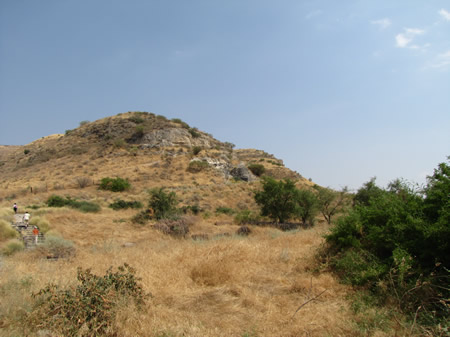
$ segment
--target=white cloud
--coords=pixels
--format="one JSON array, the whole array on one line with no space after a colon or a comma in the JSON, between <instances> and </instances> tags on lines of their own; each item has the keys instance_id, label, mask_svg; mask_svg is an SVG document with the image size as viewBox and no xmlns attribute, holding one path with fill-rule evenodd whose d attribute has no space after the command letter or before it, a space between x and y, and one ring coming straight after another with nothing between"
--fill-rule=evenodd
<instances>
[{"instance_id":1,"label":"white cloud","mask_svg":"<svg viewBox=\"0 0 450 337\"><path fill-rule=\"evenodd\" d=\"M416 36L421 35L425 33L425 31L420 29L414 28L405 28L403 33L398 34L395 36L396 44L397 47L402 48L419 49L421 48L417 45L411 45L411 43L414 39Z\"/></svg>"},{"instance_id":2,"label":"white cloud","mask_svg":"<svg viewBox=\"0 0 450 337\"><path fill-rule=\"evenodd\" d=\"M444 9L441 9L439 12L439 13L445 20L450 21L450 12Z\"/></svg>"},{"instance_id":3,"label":"white cloud","mask_svg":"<svg viewBox=\"0 0 450 337\"><path fill-rule=\"evenodd\" d=\"M388 28L391 24L391 21L387 18L382 18L384 19L376 20L371 21L371 24L376 25L378 25L380 29L384 29Z\"/></svg>"},{"instance_id":4,"label":"white cloud","mask_svg":"<svg viewBox=\"0 0 450 337\"><path fill-rule=\"evenodd\" d=\"M450 67L450 50L447 51L447 52L440 54L437 55L434 61L430 66L433 68L438 69L445 69L449 67Z\"/></svg>"}]
</instances>

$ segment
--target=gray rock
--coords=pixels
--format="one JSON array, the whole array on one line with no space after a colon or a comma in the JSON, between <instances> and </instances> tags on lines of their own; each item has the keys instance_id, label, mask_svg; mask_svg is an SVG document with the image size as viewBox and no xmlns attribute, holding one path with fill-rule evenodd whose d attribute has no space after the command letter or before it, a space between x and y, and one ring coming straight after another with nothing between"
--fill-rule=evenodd
<instances>
[{"instance_id":1,"label":"gray rock","mask_svg":"<svg viewBox=\"0 0 450 337\"><path fill-rule=\"evenodd\" d=\"M187 147L200 146L204 148L213 148L213 139L210 137L201 133L199 137L194 138L188 131L187 129L181 128L170 128L166 129L154 130L151 132L144 135L141 141L142 147L147 148L169 147L176 146L182 146Z\"/></svg>"},{"instance_id":2,"label":"gray rock","mask_svg":"<svg viewBox=\"0 0 450 337\"><path fill-rule=\"evenodd\" d=\"M236 167L231 169L230 171L230 175L236 179L242 180L248 182L254 181L257 180L257 177L251 173L251 171L242 163L241 163Z\"/></svg>"}]
</instances>

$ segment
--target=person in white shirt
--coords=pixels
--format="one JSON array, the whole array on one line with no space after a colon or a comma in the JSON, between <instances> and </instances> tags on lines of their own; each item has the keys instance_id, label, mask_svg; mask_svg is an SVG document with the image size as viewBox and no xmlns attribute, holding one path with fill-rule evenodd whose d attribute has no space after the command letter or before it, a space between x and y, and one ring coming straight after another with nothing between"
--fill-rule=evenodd
<instances>
[{"instance_id":1,"label":"person in white shirt","mask_svg":"<svg viewBox=\"0 0 450 337\"><path fill-rule=\"evenodd\" d=\"M26 225L27 226L28 226L30 218L30 213L29 215L28 211L26 211L23 217L23 220Z\"/></svg>"}]
</instances>

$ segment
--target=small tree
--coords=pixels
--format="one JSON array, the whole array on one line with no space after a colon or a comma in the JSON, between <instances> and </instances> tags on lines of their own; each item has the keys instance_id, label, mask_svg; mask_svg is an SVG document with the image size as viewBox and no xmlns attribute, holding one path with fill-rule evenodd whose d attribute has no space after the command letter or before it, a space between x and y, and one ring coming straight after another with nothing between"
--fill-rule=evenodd
<instances>
[{"instance_id":1,"label":"small tree","mask_svg":"<svg viewBox=\"0 0 450 337\"><path fill-rule=\"evenodd\" d=\"M331 224L332 218L337 213L342 210L345 205L346 201L346 194L348 190L346 186L339 192L332 190L328 188L324 188L317 185L313 186L318 192L317 196L318 198L318 203L320 211L324 217L328 224Z\"/></svg>"},{"instance_id":2,"label":"small tree","mask_svg":"<svg viewBox=\"0 0 450 337\"><path fill-rule=\"evenodd\" d=\"M304 226L308 225L313 226L314 224L314 218L319 211L318 205L318 201L317 197L313 191L307 190L299 190L297 197L297 210L296 212L299 218L301 219Z\"/></svg>"},{"instance_id":3,"label":"small tree","mask_svg":"<svg viewBox=\"0 0 450 337\"><path fill-rule=\"evenodd\" d=\"M168 218L176 214L177 209L176 207L178 203L175 192L168 192L170 193L165 192L163 187L161 188L154 188L149 191L150 195L149 207L153 212L155 218L159 220L159 219Z\"/></svg>"},{"instance_id":4,"label":"small tree","mask_svg":"<svg viewBox=\"0 0 450 337\"><path fill-rule=\"evenodd\" d=\"M281 223L285 222L295 214L297 207L297 201L298 191L295 186L294 182L288 179L279 181L269 177L265 177L262 181L262 191L257 191L254 197L257 204L261 206L261 214Z\"/></svg>"}]
</instances>

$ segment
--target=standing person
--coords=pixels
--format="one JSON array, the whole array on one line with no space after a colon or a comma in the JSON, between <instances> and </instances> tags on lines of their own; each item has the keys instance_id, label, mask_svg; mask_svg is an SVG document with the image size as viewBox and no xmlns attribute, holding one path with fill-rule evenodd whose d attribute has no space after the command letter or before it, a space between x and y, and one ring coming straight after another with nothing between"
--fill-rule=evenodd
<instances>
[{"instance_id":1,"label":"standing person","mask_svg":"<svg viewBox=\"0 0 450 337\"><path fill-rule=\"evenodd\" d=\"M36 225L35 227L34 225L33 234L35 238L35 243L37 246L38 241L39 231Z\"/></svg>"},{"instance_id":2,"label":"standing person","mask_svg":"<svg viewBox=\"0 0 450 337\"><path fill-rule=\"evenodd\" d=\"M16 215L17 213L18 207L16 203L15 204L14 202L13 209L15 213Z\"/></svg>"},{"instance_id":3,"label":"standing person","mask_svg":"<svg viewBox=\"0 0 450 337\"><path fill-rule=\"evenodd\" d=\"M26 211L23 217L23 220L27 227L28 227L29 222L30 218L30 213L29 215L28 211Z\"/></svg>"}]
</instances>

